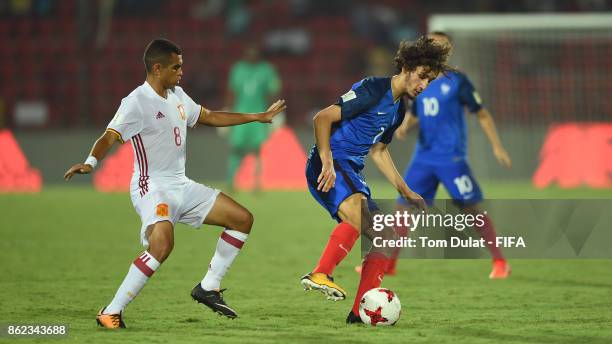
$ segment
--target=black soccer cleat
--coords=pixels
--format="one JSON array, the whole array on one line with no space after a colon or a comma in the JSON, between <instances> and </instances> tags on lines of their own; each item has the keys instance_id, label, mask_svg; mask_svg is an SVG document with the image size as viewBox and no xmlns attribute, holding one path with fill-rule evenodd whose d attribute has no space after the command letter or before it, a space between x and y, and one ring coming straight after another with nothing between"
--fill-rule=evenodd
<instances>
[{"instance_id":1,"label":"black soccer cleat","mask_svg":"<svg viewBox=\"0 0 612 344\"><path fill-rule=\"evenodd\" d=\"M360 317L360 316L353 314L355 313L351 310L349 313L347 318L346 321L347 324L364 324L364 323Z\"/></svg>"},{"instance_id":2,"label":"black soccer cleat","mask_svg":"<svg viewBox=\"0 0 612 344\"><path fill-rule=\"evenodd\" d=\"M236 312L227 305L223 299L222 293L227 289L223 289L218 291L213 290L209 291L202 289L200 282L191 290L191 297L199 303L203 304L208 307L216 313L227 317L231 319L237 318Z\"/></svg>"}]
</instances>

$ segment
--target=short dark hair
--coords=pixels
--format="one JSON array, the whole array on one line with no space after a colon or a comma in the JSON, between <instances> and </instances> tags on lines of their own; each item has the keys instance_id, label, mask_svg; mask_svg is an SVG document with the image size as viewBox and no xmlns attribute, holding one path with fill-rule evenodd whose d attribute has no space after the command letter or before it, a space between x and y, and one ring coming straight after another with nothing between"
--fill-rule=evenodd
<instances>
[{"instance_id":1,"label":"short dark hair","mask_svg":"<svg viewBox=\"0 0 612 344\"><path fill-rule=\"evenodd\" d=\"M448 55L450 51L450 47L437 44L432 39L425 36L421 36L415 42L403 41L400 44L394 60L398 74L404 66L408 71L413 71L419 66L423 66L430 71L437 74L446 72L451 69L447 64Z\"/></svg>"},{"instance_id":2,"label":"short dark hair","mask_svg":"<svg viewBox=\"0 0 612 344\"><path fill-rule=\"evenodd\" d=\"M154 64L159 63L166 66L169 62L171 54L174 53L178 55L182 55L182 49L178 45L171 41L166 39L158 38L151 41L147 46L144 53L143 57L143 61L147 72L151 72Z\"/></svg>"}]
</instances>

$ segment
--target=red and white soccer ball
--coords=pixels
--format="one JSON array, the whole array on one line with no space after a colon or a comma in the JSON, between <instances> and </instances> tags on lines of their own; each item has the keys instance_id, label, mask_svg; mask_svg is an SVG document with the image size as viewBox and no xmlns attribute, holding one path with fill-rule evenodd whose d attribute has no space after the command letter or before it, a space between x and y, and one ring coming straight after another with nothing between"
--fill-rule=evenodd
<instances>
[{"instance_id":1,"label":"red and white soccer ball","mask_svg":"<svg viewBox=\"0 0 612 344\"><path fill-rule=\"evenodd\" d=\"M385 288L375 288L366 292L363 296L360 303L359 312L360 318L365 324L369 324L373 326L387 326L394 325L399 320L401 313L401 304L397 294L390 290Z\"/></svg>"}]
</instances>

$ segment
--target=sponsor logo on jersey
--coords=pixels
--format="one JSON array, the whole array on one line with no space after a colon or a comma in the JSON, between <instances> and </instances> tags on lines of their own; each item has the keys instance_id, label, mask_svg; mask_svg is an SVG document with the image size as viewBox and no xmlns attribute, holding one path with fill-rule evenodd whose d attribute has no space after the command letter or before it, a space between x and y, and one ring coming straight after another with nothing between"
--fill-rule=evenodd
<instances>
[{"instance_id":1,"label":"sponsor logo on jersey","mask_svg":"<svg viewBox=\"0 0 612 344\"><path fill-rule=\"evenodd\" d=\"M165 118L165 115L162 113L160 112L159 111L155 117L156 119L160 119Z\"/></svg>"},{"instance_id":2,"label":"sponsor logo on jersey","mask_svg":"<svg viewBox=\"0 0 612 344\"><path fill-rule=\"evenodd\" d=\"M156 212L157 216L163 217L167 217L169 213L169 209L167 204L163 203L159 203L156 208Z\"/></svg>"}]
</instances>

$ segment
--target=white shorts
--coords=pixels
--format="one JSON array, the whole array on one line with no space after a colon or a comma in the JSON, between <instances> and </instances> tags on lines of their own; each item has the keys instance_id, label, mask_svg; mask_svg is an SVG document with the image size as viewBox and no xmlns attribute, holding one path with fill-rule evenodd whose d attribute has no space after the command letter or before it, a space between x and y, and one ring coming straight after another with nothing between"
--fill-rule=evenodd
<instances>
[{"instance_id":1,"label":"white shorts","mask_svg":"<svg viewBox=\"0 0 612 344\"><path fill-rule=\"evenodd\" d=\"M136 211L140 217L142 222L140 233L141 242L146 248L149 245L145 233L148 226L161 221L170 221L174 227L177 222L189 225L195 228L199 228L212 208L220 191L195 182L189 179L186 179L179 183L163 183L163 185L157 185L152 181L149 185L149 191L142 197L137 189L131 192L131 199Z\"/></svg>"}]
</instances>

